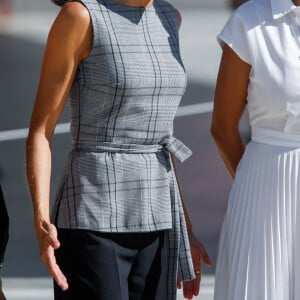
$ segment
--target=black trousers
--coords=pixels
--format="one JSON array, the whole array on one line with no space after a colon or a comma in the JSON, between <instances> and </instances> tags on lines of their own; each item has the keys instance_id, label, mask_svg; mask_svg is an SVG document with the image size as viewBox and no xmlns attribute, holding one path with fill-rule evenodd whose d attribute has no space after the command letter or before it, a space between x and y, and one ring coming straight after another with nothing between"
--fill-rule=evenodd
<instances>
[{"instance_id":1,"label":"black trousers","mask_svg":"<svg viewBox=\"0 0 300 300\"><path fill-rule=\"evenodd\" d=\"M58 234L61 246L56 252L56 258L59 265L66 276L69 284L69 289L64 292L54 283L55 300L163 300L167 299L167 272L166 268L167 264L167 252L164 243L164 231L152 233L102 233L83 230L59 229Z\"/></svg>"},{"instance_id":2,"label":"black trousers","mask_svg":"<svg viewBox=\"0 0 300 300\"><path fill-rule=\"evenodd\" d=\"M5 204L4 197L2 192L1 185L0 186L0 266L1 268L4 258L4 256L9 235L9 219L6 206Z\"/></svg>"}]
</instances>

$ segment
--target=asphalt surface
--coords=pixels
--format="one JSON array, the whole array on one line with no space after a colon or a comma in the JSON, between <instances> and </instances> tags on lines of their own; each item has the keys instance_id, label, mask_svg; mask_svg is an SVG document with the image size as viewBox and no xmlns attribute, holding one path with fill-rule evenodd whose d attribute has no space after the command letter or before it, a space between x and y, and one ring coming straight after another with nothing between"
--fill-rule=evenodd
<instances>
[{"instance_id":1,"label":"asphalt surface","mask_svg":"<svg viewBox=\"0 0 300 300\"><path fill-rule=\"evenodd\" d=\"M0 131L28 127L31 112L33 105L47 33L58 9L47 0L15 0L13 14L9 17L0 16L0 101L1 105L0 116ZM195 233L206 246L212 261L215 265L219 232L225 212L231 181L216 150L209 131L212 113L205 113L175 119L175 135L189 146L194 152L193 157L185 163L177 165L181 185L186 205L193 223ZM12 287L17 285L27 287L34 282L40 282L38 286L47 291L52 282L47 278L48 274L40 261L33 226L32 208L25 177L25 139L0 142L0 179L6 198L10 219L10 240L8 245L5 265L0 275L7 278L7 289L11 296L9 299L27 299L18 297L18 292ZM181 30L181 47L182 55L189 77L188 88L182 102L182 106L212 101L219 60L221 52L216 42L215 36L221 29L229 14L225 1L193 0L183 1L173 0L173 4L180 8L183 16L183 24ZM53 144L52 199L60 178L67 154L70 149L70 141L68 133L55 136ZM204 267L206 296L198 299L212 299L213 274L216 269L212 267ZM67 108L59 122L68 122L68 112ZM28 299L46 299L41 296L36 298L32 294ZM242 129L247 135L247 127L243 121ZM38 278L33 281L26 282L26 278ZM42 294L46 297L47 293Z\"/></svg>"}]
</instances>

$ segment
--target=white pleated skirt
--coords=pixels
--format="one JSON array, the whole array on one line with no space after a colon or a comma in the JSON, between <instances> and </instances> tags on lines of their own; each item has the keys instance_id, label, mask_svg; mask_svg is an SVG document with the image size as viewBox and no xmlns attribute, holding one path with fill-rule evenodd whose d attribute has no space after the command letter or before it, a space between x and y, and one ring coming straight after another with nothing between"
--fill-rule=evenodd
<instances>
[{"instance_id":1,"label":"white pleated skirt","mask_svg":"<svg viewBox=\"0 0 300 300\"><path fill-rule=\"evenodd\" d=\"M230 195L228 206L220 237L216 271L215 300L300 300L300 164L300 147L294 147L278 146L251 141L247 146L243 157L238 167Z\"/></svg>"}]
</instances>

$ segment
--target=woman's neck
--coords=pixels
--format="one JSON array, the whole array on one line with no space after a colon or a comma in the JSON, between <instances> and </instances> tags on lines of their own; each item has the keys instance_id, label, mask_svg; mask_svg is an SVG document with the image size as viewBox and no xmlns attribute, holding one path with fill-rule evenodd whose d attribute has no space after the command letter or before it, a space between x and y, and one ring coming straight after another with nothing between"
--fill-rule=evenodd
<instances>
[{"instance_id":1,"label":"woman's neck","mask_svg":"<svg viewBox=\"0 0 300 300\"><path fill-rule=\"evenodd\" d=\"M300 6L300 0L293 0L293 1L296 6Z\"/></svg>"},{"instance_id":2,"label":"woman's neck","mask_svg":"<svg viewBox=\"0 0 300 300\"><path fill-rule=\"evenodd\" d=\"M153 1L155 0L112 0L115 2L129 6L136 7L149 7L153 5Z\"/></svg>"}]
</instances>

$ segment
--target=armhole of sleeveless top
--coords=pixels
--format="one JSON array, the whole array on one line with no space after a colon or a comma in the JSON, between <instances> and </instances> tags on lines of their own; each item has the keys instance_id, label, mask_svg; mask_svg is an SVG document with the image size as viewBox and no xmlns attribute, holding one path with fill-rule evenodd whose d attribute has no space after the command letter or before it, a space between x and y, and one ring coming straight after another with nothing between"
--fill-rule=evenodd
<instances>
[{"instance_id":1,"label":"armhole of sleeveless top","mask_svg":"<svg viewBox=\"0 0 300 300\"><path fill-rule=\"evenodd\" d=\"M175 29L176 27L176 32L174 32L178 40L178 33L180 28L179 25L179 18L178 14L180 14L178 10L170 3L168 1L162 0L160 2L160 9L164 16L168 21L169 23L171 22L174 27ZM172 11L173 17L168 16Z\"/></svg>"},{"instance_id":2,"label":"armhole of sleeveless top","mask_svg":"<svg viewBox=\"0 0 300 300\"><path fill-rule=\"evenodd\" d=\"M159 3L159 8L164 17L172 28L173 28L173 33L174 37L173 37L176 42L177 40L177 45L179 49L179 27L177 9L171 4L167 1L163 0L160 0ZM170 14L171 12L173 16L171 18Z\"/></svg>"},{"instance_id":3,"label":"armhole of sleeveless top","mask_svg":"<svg viewBox=\"0 0 300 300\"><path fill-rule=\"evenodd\" d=\"M82 60L82 62L87 60L89 57L93 56L93 55L95 51L96 42L95 31L95 22L93 14L93 9L91 6L91 1L85 2L85 0L72 0L80 3L86 8L90 16L92 29L92 36L93 34L92 41L92 46L91 50L87 56ZM97 0L94 0L95 3L98 4Z\"/></svg>"},{"instance_id":4,"label":"armhole of sleeveless top","mask_svg":"<svg viewBox=\"0 0 300 300\"><path fill-rule=\"evenodd\" d=\"M171 12L172 10L175 16L174 21L176 22L175 25L177 25L177 30L179 31L181 23L182 23L182 16L179 10L174 6L172 6L174 5L168 2L170 1L162 0L161 1L161 2L163 6L168 7L168 10L169 8Z\"/></svg>"}]
</instances>

